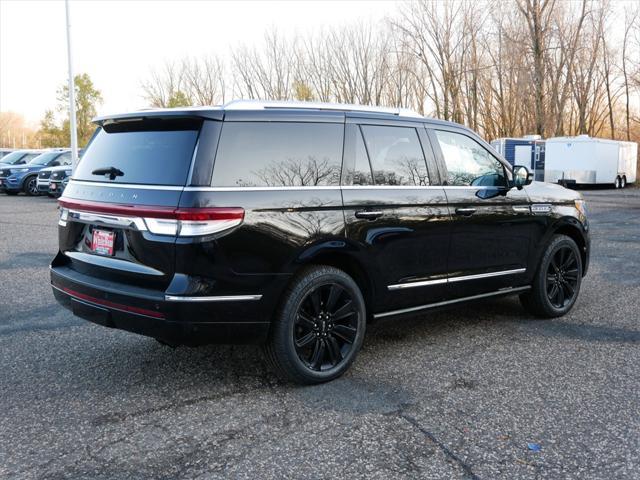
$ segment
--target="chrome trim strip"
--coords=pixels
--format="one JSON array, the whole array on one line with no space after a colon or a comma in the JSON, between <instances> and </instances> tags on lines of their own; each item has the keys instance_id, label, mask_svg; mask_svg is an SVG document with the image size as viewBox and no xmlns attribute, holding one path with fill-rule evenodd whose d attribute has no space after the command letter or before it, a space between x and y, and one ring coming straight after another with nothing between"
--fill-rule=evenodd
<instances>
[{"instance_id":1,"label":"chrome trim strip","mask_svg":"<svg viewBox=\"0 0 640 480\"><path fill-rule=\"evenodd\" d=\"M530 206L528 205L513 205L512 207L513 211L517 212L526 213L530 213L531 211Z\"/></svg>"},{"instance_id":2,"label":"chrome trim strip","mask_svg":"<svg viewBox=\"0 0 640 480\"><path fill-rule=\"evenodd\" d=\"M499 276L517 274L524 273L526 270L526 268L518 268L520 269L515 269L503 271L493 272L481 274L470 275L454 277L451 277L447 280L450 282L457 282L462 281L479 279L495 277Z\"/></svg>"},{"instance_id":3,"label":"chrome trim strip","mask_svg":"<svg viewBox=\"0 0 640 480\"><path fill-rule=\"evenodd\" d=\"M122 184L102 182L97 182L76 180L72 178L69 183L74 185L93 186L107 187L132 189L155 190L177 191L181 191L185 188L183 186L171 185L159 185L137 184Z\"/></svg>"},{"instance_id":4,"label":"chrome trim strip","mask_svg":"<svg viewBox=\"0 0 640 480\"><path fill-rule=\"evenodd\" d=\"M192 192L231 192L254 191L286 191L309 190L338 190L342 187L336 186L296 186L286 187L264 186L262 187L185 187L183 191Z\"/></svg>"},{"instance_id":5,"label":"chrome trim strip","mask_svg":"<svg viewBox=\"0 0 640 480\"><path fill-rule=\"evenodd\" d=\"M441 279L429 280L423 281L402 283L398 284L390 285L387 287L390 291L406 289L410 288L426 286L439 284L448 283L448 278L443 278Z\"/></svg>"},{"instance_id":6,"label":"chrome trim strip","mask_svg":"<svg viewBox=\"0 0 640 480\"><path fill-rule=\"evenodd\" d=\"M499 276L523 273L526 271L526 268L519 268L510 270L471 275L453 277L415 282L411 282L389 285L387 288L392 291L396 290L440 284L470 280L495 277Z\"/></svg>"},{"instance_id":7,"label":"chrome trim strip","mask_svg":"<svg viewBox=\"0 0 640 480\"><path fill-rule=\"evenodd\" d=\"M501 295L505 295L530 289L532 286L526 286L522 287L514 287L505 289L501 289L496 291L462 298L429 304L392 311L374 314L374 318L382 318L401 314L410 313L433 308L450 305L467 301Z\"/></svg>"},{"instance_id":8,"label":"chrome trim strip","mask_svg":"<svg viewBox=\"0 0 640 480\"><path fill-rule=\"evenodd\" d=\"M105 225L131 229L136 229L139 231L146 231L148 230L143 219L138 217L132 217L93 213L69 209L67 221L70 220L82 223Z\"/></svg>"},{"instance_id":9,"label":"chrome trim strip","mask_svg":"<svg viewBox=\"0 0 640 480\"><path fill-rule=\"evenodd\" d=\"M252 186L243 187L184 187L184 191L191 192L231 192L254 191L291 191L314 190L386 190L390 189L395 190L433 190L456 189L481 190L494 187L480 186L446 186L430 185L426 186L404 185L364 185L328 186L325 185L321 186L267 186L251 187ZM115 186L111 184L105 184L108 186ZM150 187L148 186L142 186L139 188ZM96 185L99 183L90 182ZM164 187L157 187L159 189Z\"/></svg>"},{"instance_id":10,"label":"chrome trim strip","mask_svg":"<svg viewBox=\"0 0 640 480\"><path fill-rule=\"evenodd\" d=\"M217 302L240 301L256 301L261 299L263 295L238 295L216 296L183 296L165 295L165 301L190 302Z\"/></svg>"}]
</instances>

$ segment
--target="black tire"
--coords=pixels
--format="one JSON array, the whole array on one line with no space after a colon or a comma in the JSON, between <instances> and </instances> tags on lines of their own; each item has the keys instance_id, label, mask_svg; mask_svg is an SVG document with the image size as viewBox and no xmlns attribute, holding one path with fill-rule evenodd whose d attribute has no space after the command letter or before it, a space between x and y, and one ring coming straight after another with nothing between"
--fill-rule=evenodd
<instances>
[{"instance_id":1,"label":"black tire","mask_svg":"<svg viewBox=\"0 0 640 480\"><path fill-rule=\"evenodd\" d=\"M622 176L620 182L620 187L621 189L625 188L627 184L626 177L627 176Z\"/></svg>"},{"instance_id":2,"label":"black tire","mask_svg":"<svg viewBox=\"0 0 640 480\"><path fill-rule=\"evenodd\" d=\"M29 177L25 179L23 186L23 190L26 195L31 196L36 196L40 195L37 186L37 175Z\"/></svg>"},{"instance_id":3,"label":"black tire","mask_svg":"<svg viewBox=\"0 0 640 480\"><path fill-rule=\"evenodd\" d=\"M315 384L330 381L340 376L348 369L355 359L363 341L366 327L366 311L364 299L356 282L344 272L336 268L328 266L314 266L304 270L293 280L283 296L282 302L273 321L269 340L265 347L265 355L279 376L285 380L301 384Z\"/></svg>"},{"instance_id":4,"label":"black tire","mask_svg":"<svg viewBox=\"0 0 640 480\"><path fill-rule=\"evenodd\" d=\"M617 176L614 181L614 189L618 189L620 188L621 180L619 176Z\"/></svg>"},{"instance_id":5,"label":"black tire","mask_svg":"<svg viewBox=\"0 0 640 480\"><path fill-rule=\"evenodd\" d=\"M574 240L564 235L555 235L547 247L542 257L533 281L531 290L520 295L520 301L524 308L534 315L545 318L553 318L561 316L569 312L576 302L580 290L582 275L582 262L579 249Z\"/></svg>"}]
</instances>

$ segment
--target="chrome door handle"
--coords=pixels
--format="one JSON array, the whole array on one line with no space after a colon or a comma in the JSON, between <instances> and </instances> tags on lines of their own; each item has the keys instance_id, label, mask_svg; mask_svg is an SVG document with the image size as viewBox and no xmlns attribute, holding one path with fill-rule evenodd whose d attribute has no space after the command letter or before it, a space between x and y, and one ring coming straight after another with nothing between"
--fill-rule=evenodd
<instances>
[{"instance_id":1,"label":"chrome door handle","mask_svg":"<svg viewBox=\"0 0 640 480\"><path fill-rule=\"evenodd\" d=\"M363 211L359 211L355 212L355 217L361 219L373 220L378 218L382 216L384 212L380 211L369 211L365 210Z\"/></svg>"},{"instance_id":2,"label":"chrome door handle","mask_svg":"<svg viewBox=\"0 0 640 480\"><path fill-rule=\"evenodd\" d=\"M456 214L464 216L469 216L473 215L476 211L476 209L474 208L456 208L455 213L456 211Z\"/></svg>"}]
</instances>

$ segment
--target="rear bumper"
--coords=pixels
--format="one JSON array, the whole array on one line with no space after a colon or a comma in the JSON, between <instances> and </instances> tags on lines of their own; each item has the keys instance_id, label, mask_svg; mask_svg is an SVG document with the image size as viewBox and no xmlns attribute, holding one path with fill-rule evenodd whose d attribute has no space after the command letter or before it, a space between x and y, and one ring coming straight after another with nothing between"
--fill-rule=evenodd
<instances>
[{"instance_id":1,"label":"rear bumper","mask_svg":"<svg viewBox=\"0 0 640 480\"><path fill-rule=\"evenodd\" d=\"M159 339L171 345L199 345L215 343L234 344L263 343L267 340L271 316L266 314L262 299L245 299L217 301L185 301L167 300L164 294L126 286L87 276L64 266L51 266L51 282L56 300L79 317L102 326L119 329Z\"/></svg>"}]
</instances>

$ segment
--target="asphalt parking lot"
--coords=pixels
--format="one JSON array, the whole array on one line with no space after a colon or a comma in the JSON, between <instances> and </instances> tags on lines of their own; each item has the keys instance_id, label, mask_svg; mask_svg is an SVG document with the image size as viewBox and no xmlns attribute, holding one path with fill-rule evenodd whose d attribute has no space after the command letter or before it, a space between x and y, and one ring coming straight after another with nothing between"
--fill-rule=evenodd
<instances>
[{"instance_id":1,"label":"asphalt parking lot","mask_svg":"<svg viewBox=\"0 0 640 480\"><path fill-rule=\"evenodd\" d=\"M304 388L283 384L264 367L260 350L250 346L214 346L197 349L164 347L154 340L89 324L56 306L48 282L48 264L57 249L56 204L51 199L0 196L0 478L354 478L639 478L640 461L640 189L584 191L592 224L592 263L575 309L566 317L551 321L534 320L511 297L378 325L370 329L358 361L346 376L329 384ZM529 450L527 443L539 444L540 451Z\"/></svg>"}]
</instances>

